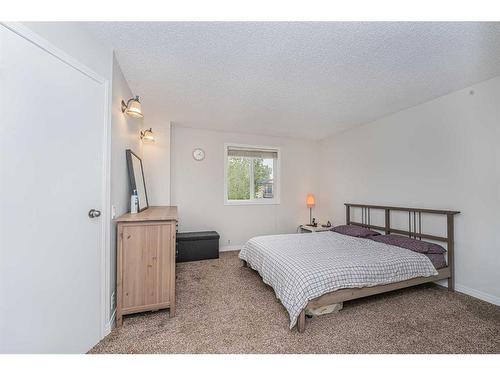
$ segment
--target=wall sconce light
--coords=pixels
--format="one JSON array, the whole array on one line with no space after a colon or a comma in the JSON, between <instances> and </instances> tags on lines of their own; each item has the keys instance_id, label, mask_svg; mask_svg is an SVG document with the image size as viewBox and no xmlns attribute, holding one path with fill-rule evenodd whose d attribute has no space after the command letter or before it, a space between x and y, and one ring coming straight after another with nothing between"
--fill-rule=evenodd
<instances>
[{"instance_id":1,"label":"wall sconce light","mask_svg":"<svg viewBox=\"0 0 500 375\"><path fill-rule=\"evenodd\" d=\"M138 118L143 118L142 109L142 108L141 104L139 100L139 96L137 96L134 98L129 99L126 104L122 99L121 106L122 112L126 114L131 117Z\"/></svg>"},{"instance_id":2,"label":"wall sconce light","mask_svg":"<svg viewBox=\"0 0 500 375\"><path fill-rule=\"evenodd\" d=\"M142 130L141 129L140 135L140 139L145 143L154 143L155 141L155 139L153 135L152 128L148 128L150 129Z\"/></svg>"}]
</instances>

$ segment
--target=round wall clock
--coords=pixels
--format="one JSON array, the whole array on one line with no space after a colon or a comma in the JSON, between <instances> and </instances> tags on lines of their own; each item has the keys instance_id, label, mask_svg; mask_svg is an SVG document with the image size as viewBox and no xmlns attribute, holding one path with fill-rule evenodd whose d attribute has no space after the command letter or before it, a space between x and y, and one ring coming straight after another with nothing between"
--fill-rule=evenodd
<instances>
[{"instance_id":1,"label":"round wall clock","mask_svg":"<svg viewBox=\"0 0 500 375\"><path fill-rule=\"evenodd\" d=\"M205 157L205 151L200 148L195 148L192 153L193 157L196 161L200 161L204 159Z\"/></svg>"}]
</instances>

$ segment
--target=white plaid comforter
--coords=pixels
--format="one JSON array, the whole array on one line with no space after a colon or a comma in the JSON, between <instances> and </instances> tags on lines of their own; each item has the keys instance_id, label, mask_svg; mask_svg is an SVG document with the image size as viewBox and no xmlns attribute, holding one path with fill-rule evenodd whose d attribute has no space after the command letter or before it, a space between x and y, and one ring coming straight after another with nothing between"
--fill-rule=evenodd
<instances>
[{"instance_id":1,"label":"white plaid comforter","mask_svg":"<svg viewBox=\"0 0 500 375\"><path fill-rule=\"evenodd\" d=\"M309 301L324 294L340 289L366 287L397 282L417 277L427 277L438 273L429 259L424 255L401 248L366 239L356 238L329 231L320 233L261 236L250 239L243 247L239 255L240 259L245 260L250 267L258 271L266 284L272 286L276 294L288 312L290 319L290 329L295 325L298 317Z\"/></svg>"}]
</instances>

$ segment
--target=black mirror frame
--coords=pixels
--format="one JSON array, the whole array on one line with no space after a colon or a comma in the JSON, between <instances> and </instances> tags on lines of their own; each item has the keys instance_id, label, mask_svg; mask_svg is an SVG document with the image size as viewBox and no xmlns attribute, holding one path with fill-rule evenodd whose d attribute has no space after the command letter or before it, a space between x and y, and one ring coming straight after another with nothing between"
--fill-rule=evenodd
<instances>
[{"instance_id":1,"label":"black mirror frame","mask_svg":"<svg viewBox=\"0 0 500 375\"><path fill-rule=\"evenodd\" d=\"M135 179L134 169L132 159L132 155L136 157L140 162L141 169L141 173L143 180L144 186L144 190L146 201L146 206L141 208L140 205L138 211L139 213L150 207L149 205L145 180L144 175L142 159L130 149L126 149L126 158L130 184L130 196L134 190L138 191Z\"/></svg>"}]
</instances>

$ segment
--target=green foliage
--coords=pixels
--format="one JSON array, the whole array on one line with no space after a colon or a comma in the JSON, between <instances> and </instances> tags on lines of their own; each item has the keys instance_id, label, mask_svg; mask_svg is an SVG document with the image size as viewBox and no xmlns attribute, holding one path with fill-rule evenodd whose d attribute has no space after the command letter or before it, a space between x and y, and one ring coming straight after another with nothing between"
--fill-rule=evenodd
<instances>
[{"instance_id":1,"label":"green foliage","mask_svg":"<svg viewBox=\"0 0 500 375\"><path fill-rule=\"evenodd\" d=\"M228 200L246 200L250 199L250 183L251 179L250 172L250 163L253 162L254 176L254 188L255 198L261 198L263 193L262 190L262 182L273 178L272 172L272 168L264 164L262 159L254 159L234 157L230 157L228 161Z\"/></svg>"},{"instance_id":2,"label":"green foliage","mask_svg":"<svg viewBox=\"0 0 500 375\"><path fill-rule=\"evenodd\" d=\"M250 199L250 160L245 158L240 158L233 157L229 158L228 179L228 200L241 200Z\"/></svg>"},{"instance_id":3,"label":"green foliage","mask_svg":"<svg viewBox=\"0 0 500 375\"><path fill-rule=\"evenodd\" d=\"M263 164L263 159L253 159L254 165L254 190L255 198L263 198L263 189L262 182L266 181L273 179L272 170L269 166Z\"/></svg>"}]
</instances>

